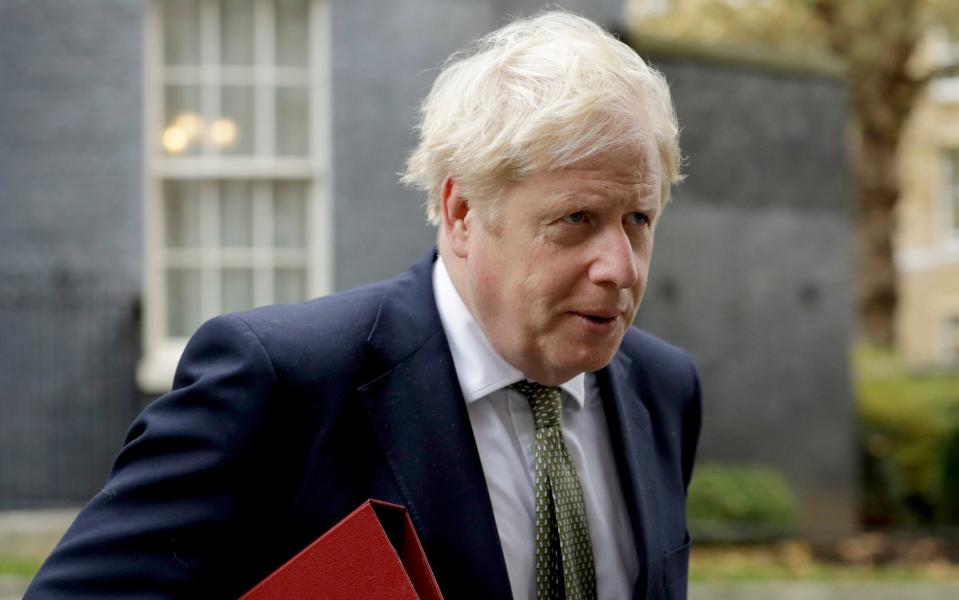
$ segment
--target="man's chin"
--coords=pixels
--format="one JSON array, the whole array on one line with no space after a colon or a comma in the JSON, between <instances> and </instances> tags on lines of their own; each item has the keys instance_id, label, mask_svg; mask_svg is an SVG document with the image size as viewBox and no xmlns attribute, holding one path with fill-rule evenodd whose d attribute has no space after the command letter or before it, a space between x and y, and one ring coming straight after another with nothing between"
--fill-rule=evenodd
<instances>
[{"instance_id":1,"label":"man's chin","mask_svg":"<svg viewBox=\"0 0 959 600\"><path fill-rule=\"evenodd\" d=\"M597 371L607 366L612 360L619 347L618 343L614 346L610 346L596 347L590 346L583 348L572 356L565 356L564 360L558 361L564 363L565 371L572 374L570 377L583 373Z\"/></svg>"}]
</instances>

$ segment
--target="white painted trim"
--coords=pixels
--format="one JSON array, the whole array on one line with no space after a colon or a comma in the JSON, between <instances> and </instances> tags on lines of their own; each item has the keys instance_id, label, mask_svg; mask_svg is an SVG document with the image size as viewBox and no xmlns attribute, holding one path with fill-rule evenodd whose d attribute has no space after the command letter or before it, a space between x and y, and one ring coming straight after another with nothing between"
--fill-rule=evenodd
<instances>
[{"instance_id":1,"label":"white painted trim","mask_svg":"<svg viewBox=\"0 0 959 600\"><path fill-rule=\"evenodd\" d=\"M202 81L200 98L201 114L203 121L208 124L213 122L221 113L222 106L221 89L219 80L220 36L219 0L201 0L200 9L200 49ZM210 136L203 136L203 154L208 155L218 154L219 150L213 143Z\"/></svg>"},{"instance_id":2,"label":"white painted trim","mask_svg":"<svg viewBox=\"0 0 959 600\"><path fill-rule=\"evenodd\" d=\"M310 3L310 25L308 39L310 47L310 69L313 92L311 96L309 152L311 160L312 181L308 192L312 200L307 207L309 251L313 259L307 277L307 290L309 296L319 296L332 293L334 284L334 227L332 148L332 109L330 92L332 61L331 0L319 0Z\"/></svg>"},{"instance_id":3,"label":"white painted trim","mask_svg":"<svg viewBox=\"0 0 959 600\"><path fill-rule=\"evenodd\" d=\"M255 154L259 156L273 156L275 152L276 113L275 109L277 89L271 85L265 85L264 82L274 80L275 50L275 3L270 0L256 0L254 5L255 17L255 30L254 59L258 85L255 89L255 122L256 138Z\"/></svg>"},{"instance_id":4,"label":"white painted trim","mask_svg":"<svg viewBox=\"0 0 959 600\"><path fill-rule=\"evenodd\" d=\"M218 80L223 85L260 85L269 86L278 85L294 87L308 87L310 83L310 72L307 68L295 67L278 67L260 70L255 66L220 66L218 70ZM194 65L163 66L162 77L167 84L182 85L200 85L205 82L203 67Z\"/></svg>"},{"instance_id":5,"label":"white painted trim","mask_svg":"<svg viewBox=\"0 0 959 600\"><path fill-rule=\"evenodd\" d=\"M274 221L273 194L273 186L271 182L264 181L255 183L254 188L253 208L254 220L254 244L258 249L259 260L256 264L254 276L254 298L257 305L265 304L273 300L273 270L275 262L274 251L272 244Z\"/></svg>"},{"instance_id":6,"label":"white painted trim","mask_svg":"<svg viewBox=\"0 0 959 600\"><path fill-rule=\"evenodd\" d=\"M306 266L308 262L306 252L300 249L276 249L259 246L247 248L211 248L167 249L163 251L164 263L165 267L180 268L196 267L201 261L212 268L226 268L261 267L265 268L276 267L290 268ZM265 304L271 301L268 294L264 299Z\"/></svg>"},{"instance_id":7,"label":"white painted trim","mask_svg":"<svg viewBox=\"0 0 959 600\"><path fill-rule=\"evenodd\" d=\"M186 339L168 339L161 343L154 344L138 363L136 373L136 377L139 388L146 393L155 394L165 393L170 390L175 370L186 344Z\"/></svg>"},{"instance_id":8,"label":"white painted trim","mask_svg":"<svg viewBox=\"0 0 959 600\"><path fill-rule=\"evenodd\" d=\"M895 255L895 264L898 271L909 273L923 272L953 265L959 265L959 240L951 240L935 246L905 249L897 251Z\"/></svg>"},{"instance_id":9,"label":"white painted trim","mask_svg":"<svg viewBox=\"0 0 959 600\"><path fill-rule=\"evenodd\" d=\"M158 380L163 380L164 374L154 366L159 359L158 351L166 309L166 292L157 254L163 242L164 224L160 207L160 182L150 174L154 171L153 162L159 147L159 116L163 114L164 95L157 79L156 66L162 62L164 46L160 27L161 17L159 0L152 0L145 5L143 29L144 35L142 92L144 100L142 127L143 152L142 201L142 234L144 242L143 293L141 300L142 325L141 358L138 364L136 376L140 389L149 393L156 393L169 388L172 375L161 385L157 385Z\"/></svg>"},{"instance_id":10,"label":"white painted trim","mask_svg":"<svg viewBox=\"0 0 959 600\"><path fill-rule=\"evenodd\" d=\"M938 242L942 245L959 244L959 222L954 221L955 207L959 206L959 172L957 172L957 162L959 162L959 149L953 148L947 148L940 151L940 174L936 206L933 212L933 230Z\"/></svg>"},{"instance_id":11,"label":"white painted trim","mask_svg":"<svg viewBox=\"0 0 959 600\"><path fill-rule=\"evenodd\" d=\"M959 149L953 149L947 158L949 178L942 191L940 207L942 211L940 215L942 226L940 230L947 241L959 242L959 223L955 218L956 210L959 206L959 173L957 173L957 161L959 161Z\"/></svg>"},{"instance_id":12,"label":"white painted trim","mask_svg":"<svg viewBox=\"0 0 959 600\"><path fill-rule=\"evenodd\" d=\"M626 0L624 8L624 13L631 18L654 17L668 15L673 9L673 4L671 0Z\"/></svg>"},{"instance_id":13,"label":"white painted trim","mask_svg":"<svg viewBox=\"0 0 959 600\"><path fill-rule=\"evenodd\" d=\"M940 361L945 365L952 366L959 364L959 349L957 349L957 342L959 342L959 309L947 314L941 315L938 324L939 343L937 349Z\"/></svg>"},{"instance_id":14,"label":"white painted trim","mask_svg":"<svg viewBox=\"0 0 959 600\"><path fill-rule=\"evenodd\" d=\"M309 158L283 157L208 156L164 158L156 160L149 176L168 179L203 179L226 178L262 179L301 179L306 180L316 176L314 163Z\"/></svg>"},{"instance_id":15,"label":"white painted trim","mask_svg":"<svg viewBox=\"0 0 959 600\"><path fill-rule=\"evenodd\" d=\"M959 103L959 77L947 77L933 80L929 85L929 98L934 102L938 104L952 104Z\"/></svg>"},{"instance_id":16,"label":"white painted trim","mask_svg":"<svg viewBox=\"0 0 959 600\"><path fill-rule=\"evenodd\" d=\"M219 186L215 180L200 181L200 242L202 250L199 254L199 265L201 270L200 293L200 318L201 322L208 320L222 311L221 293L220 260L218 243L219 231Z\"/></svg>"}]
</instances>

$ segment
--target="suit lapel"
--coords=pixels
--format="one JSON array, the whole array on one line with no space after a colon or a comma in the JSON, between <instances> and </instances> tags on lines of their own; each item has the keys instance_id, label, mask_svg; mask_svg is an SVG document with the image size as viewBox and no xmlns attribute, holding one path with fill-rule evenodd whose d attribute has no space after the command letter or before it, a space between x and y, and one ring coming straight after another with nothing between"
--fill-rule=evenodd
<instances>
[{"instance_id":1,"label":"suit lapel","mask_svg":"<svg viewBox=\"0 0 959 600\"><path fill-rule=\"evenodd\" d=\"M470 597L508 598L512 594L482 467L448 345L435 306L430 278L433 259L429 256L398 281L397 293L385 298L369 341L387 370L358 390L444 595L449 598Z\"/></svg>"},{"instance_id":2,"label":"suit lapel","mask_svg":"<svg viewBox=\"0 0 959 600\"><path fill-rule=\"evenodd\" d=\"M631 360L622 352L618 352L610 364L597 373L597 381L603 401L614 450L617 456L617 465L635 540L640 572L633 594L634 599L652 598L653 585L661 576L661 564L653 549L658 547L653 538L653 514L655 503L655 490L651 487L657 479L654 472L655 454L650 433L651 429L650 417L634 386L626 385L630 380Z\"/></svg>"}]
</instances>

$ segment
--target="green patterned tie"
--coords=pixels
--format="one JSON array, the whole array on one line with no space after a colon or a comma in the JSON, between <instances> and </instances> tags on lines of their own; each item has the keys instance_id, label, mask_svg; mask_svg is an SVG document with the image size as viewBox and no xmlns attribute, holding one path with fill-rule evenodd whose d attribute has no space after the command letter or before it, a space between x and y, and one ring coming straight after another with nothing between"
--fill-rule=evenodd
<instances>
[{"instance_id":1,"label":"green patterned tie","mask_svg":"<svg viewBox=\"0 0 959 600\"><path fill-rule=\"evenodd\" d=\"M559 388L545 386L527 380L511 385L528 399L532 408L535 430L536 566L537 595L539 600L591 600L596 598L596 584L593 556L581 487L563 438L561 426L561 400Z\"/></svg>"}]
</instances>

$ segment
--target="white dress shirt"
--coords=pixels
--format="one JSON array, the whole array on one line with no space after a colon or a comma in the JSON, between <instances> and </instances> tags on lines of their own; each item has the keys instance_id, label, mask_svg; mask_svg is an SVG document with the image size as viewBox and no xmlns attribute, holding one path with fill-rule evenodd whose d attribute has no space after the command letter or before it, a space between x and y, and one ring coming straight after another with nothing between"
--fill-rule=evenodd
<instances>
[{"instance_id":1,"label":"white dress shirt","mask_svg":"<svg viewBox=\"0 0 959 600\"><path fill-rule=\"evenodd\" d=\"M536 600L535 563L534 426L530 404L519 392L505 387L527 377L497 354L453 285L442 259L438 257L433 269L434 294L468 412L484 472L514 598ZM634 539L618 476L602 401L593 374L580 374L561 385L563 402L562 421L564 438L581 483L595 562L598 599L617 600L630 597L639 571Z\"/></svg>"}]
</instances>

